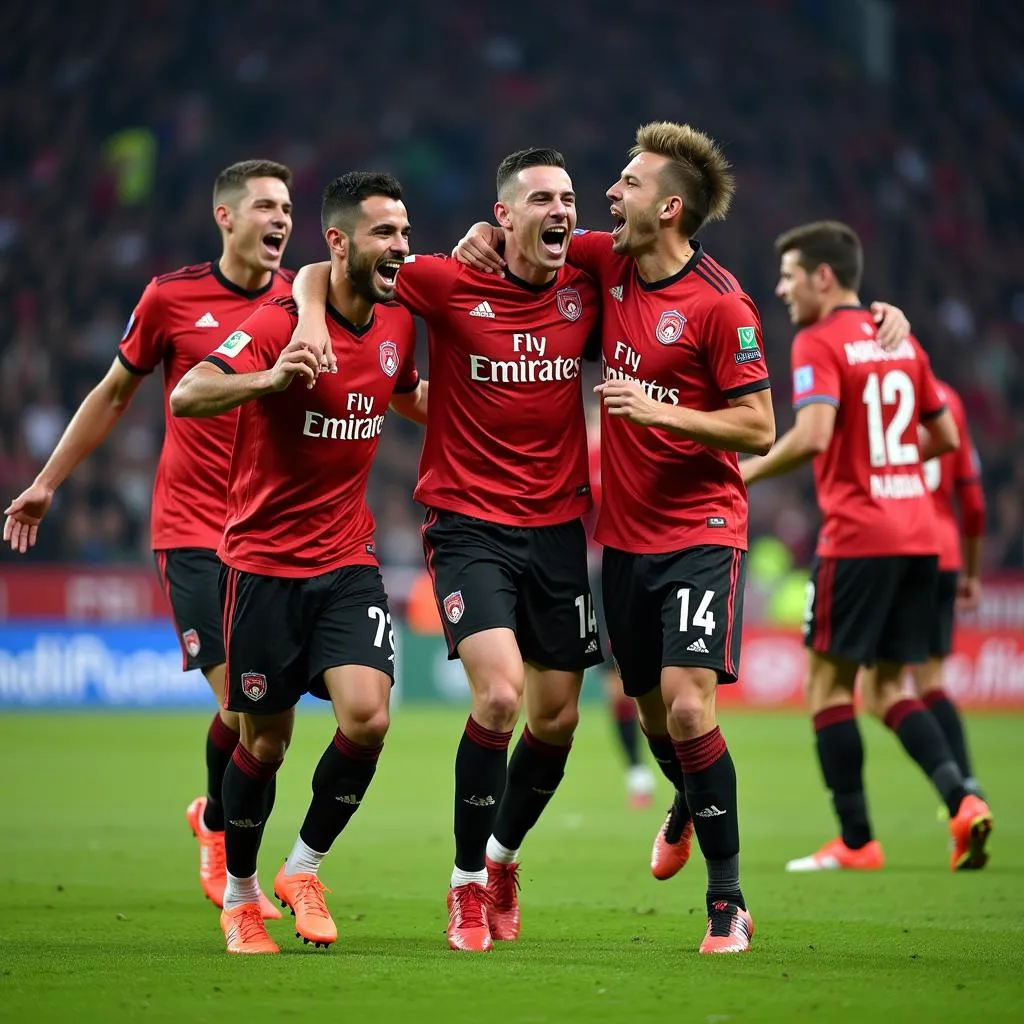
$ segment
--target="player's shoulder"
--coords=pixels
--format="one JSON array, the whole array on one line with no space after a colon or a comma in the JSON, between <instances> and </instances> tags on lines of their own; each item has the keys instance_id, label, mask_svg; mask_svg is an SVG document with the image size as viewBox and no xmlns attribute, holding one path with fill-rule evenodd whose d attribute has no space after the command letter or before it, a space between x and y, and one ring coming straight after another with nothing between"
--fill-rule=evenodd
<instances>
[{"instance_id":1,"label":"player's shoulder","mask_svg":"<svg viewBox=\"0 0 1024 1024\"><path fill-rule=\"evenodd\" d=\"M213 275L213 261L206 261L202 263L187 266L156 276L152 283L157 288L182 288Z\"/></svg>"},{"instance_id":2,"label":"player's shoulder","mask_svg":"<svg viewBox=\"0 0 1024 1024\"><path fill-rule=\"evenodd\" d=\"M738 296L749 300L737 278L720 263L697 242L699 249L692 267L692 284L696 287L698 295L709 304L729 303L735 300L729 296Z\"/></svg>"},{"instance_id":3,"label":"player's shoulder","mask_svg":"<svg viewBox=\"0 0 1024 1024\"><path fill-rule=\"evenodd\" d=\"M298 321L298 310L295 300L289 295L274 295L266 298L257 305L248 316L245 322L252 325L261 325L269 328L272 324L281 322L280 317L284 314L296 325Z\"/></svg>"},{"instance_id":4,"label":"player's shoulder","mask_svg":"<svg viewBox=\"0 0 1024 1024\"><path fill-rule=\"evenodd\" d=\"M293 283L297 274L297 271L292 269L282 267L277 270L275 275L276 279L290 287Z\"/></svg>"},{"instance_id":5,"label":"player's shoulder","mask_svg":"<svg viewBox=\"0 0 1024 1024\"><path fill-rule=\"evenodd\" d=\"M380 324L391 330L403 329L411 332L415 332L415 323L412 313L403 305L396 301L377 302L376 313Z\"/></svg>"}]
</instances>

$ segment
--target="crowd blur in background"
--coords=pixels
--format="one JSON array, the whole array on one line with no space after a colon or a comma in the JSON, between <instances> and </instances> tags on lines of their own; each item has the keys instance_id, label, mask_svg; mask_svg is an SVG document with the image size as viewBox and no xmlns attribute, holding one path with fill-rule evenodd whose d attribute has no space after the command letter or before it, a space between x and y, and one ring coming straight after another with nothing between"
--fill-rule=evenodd
<instances>
[{"instance_id":1,"label":"crowd blur in background","mask_svg":"<svg viewBox=\"0 0 1024 1024\"><path fill-rule=\"evenodd\" d=\"M863 300L882 298L903 306L940 376L961 391L982 461L989 512L986 570L1024 568L1024 209L1024 6L986 0L842 0L723 0L714 4L518 0L512 6L453 0L380 5L366 0L135 1L87 5L15 0L0 10L0 138L0 496L12 497L31 481L82 398L108 368L133 305L151 276L218 256L210 188L219 169L241 158L264 157L286 162L294 171L295 230L284 263L292 268L325 257L318 222L321 188L348 169L391 169L405 185L415 251L449 251L471 222L492 215L495 168L503 154L528 145L552 145L564 151L577 190L581 226L609 227L605 190L618 175L638 124L655 118L689 122L718 139L736 168L737 194L729 219L700 232L705 247L737 276L760 308L781 434L789 425L791 325L773 292L777 267L772 240L793 224L824 217L846 220L858 230L867 249ZM147 560L150 487L162 436L163 405L158 381L147 381L109 442L66 483L40 532L34 560L119 563ZM384 433L371 491L383 562L404 580L420 567L419 509L410 501L420 447L416 428L395 419ZM756 491L750 525L769 575L810 561L818 522L809 470Z\"/></svg>"}]
</instances>

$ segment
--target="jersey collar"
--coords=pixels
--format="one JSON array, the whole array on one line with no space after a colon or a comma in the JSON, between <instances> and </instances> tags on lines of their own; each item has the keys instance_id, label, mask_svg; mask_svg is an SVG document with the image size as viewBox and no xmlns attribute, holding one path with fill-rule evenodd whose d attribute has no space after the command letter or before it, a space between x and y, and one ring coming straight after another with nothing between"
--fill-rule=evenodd
<instances>
[{"instance_id":1,"label":"jersey collar","mask_svg":"<svg viewBox=\"0 0 1024 1024\"><path fill-rule=\"evenodd\" d=\"M221 271L218 259L211 262L213 276L221 286L233 293L251 300L262 296L272 288L276 275L276 271L272 272L270 279L266 285L259 289L253 290L246 290L228 279Z\"/></svg>"},{"instance_id":2,"label":"jersey collar","mask_svg":"<svg viewBox=\"0 0 1024 1024\"><path fill-rule=\"evenodd\" d=\"M518 277L514 274L506 267L505 272L505 279L514 285L528 291L535 293L540 293L554 287L558 281L561 273L557 273L550 281L539 284L534 284L526 281Z\"/></svg>"},{"instance_id":3,"label":"jersey collar","mask_svg":"<svg viewBox=\"0 0 1024 1024\"><path fill-rule=\"evenodd\" d=\"M669 287L677 282L694 269L703 257L704 253L701 244L696 239L691 239L690 242L693 252L690 258L679 271L670 277L653 282L646 282L640 275L635 265L634 270L637 283L642 290L648 292L657 291Z\"/></svg>"},{"instance_id":4,"label":"jersey collar","mask_svg":"<svg viewBox=\"0 0 1024 1024\"><path fill-rule=\"evenodd\" d=\"M375 309L371 312L371 316L365 325L359 326L355 325L349 320L339 311L328 302L326 308L327 313L336 323L353 336L359 338L364 336L373 328L375 321Z\"/></svg>"}]
</instances>

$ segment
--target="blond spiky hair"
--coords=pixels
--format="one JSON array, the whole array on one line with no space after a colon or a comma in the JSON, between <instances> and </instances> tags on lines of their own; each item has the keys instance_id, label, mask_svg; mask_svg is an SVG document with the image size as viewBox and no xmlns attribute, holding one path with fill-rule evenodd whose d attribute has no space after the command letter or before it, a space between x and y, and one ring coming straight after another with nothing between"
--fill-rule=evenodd
<instances>
[{"instance_id":1,"label":"blond spiky hair","mask_svg":"<svg viewBox=\"0 0 1024 1024\"><path fill-rule=\"evenodd\" d=\"M731 166L714 140L688 125L669 122L652 122L637 129L636 143L630 151L631 158L646 151L666 158L671 162L665 167L663 183L667 192L677 193L682 196L685 207L680 229L687 238L692 237L705 221L723 219L728 212L735 187Z\"/></svg>"}]
</instances>

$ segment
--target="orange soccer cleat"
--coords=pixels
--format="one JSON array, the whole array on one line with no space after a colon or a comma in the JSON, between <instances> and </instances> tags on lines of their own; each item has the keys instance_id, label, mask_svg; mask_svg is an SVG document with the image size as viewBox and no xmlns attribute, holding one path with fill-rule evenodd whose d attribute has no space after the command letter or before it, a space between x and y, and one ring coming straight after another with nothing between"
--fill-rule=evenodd
<instances>
[{"instance_id":1,"label":"orange soccer cleat","mask_svg":"<svg viewBox=\"0 0 1024 1024\"><path fill-rule=\"evenodd\" d=\"M476 882L449 888L447 899L449 918L447 932L449 947L454 950L465 951L490 951L493 947L492 936L489 928L487 915L490 896L487 888Z\"/></svg>"},{"instance_id":2,"label":"orange soccer cleat","mask_svg":"<svg viewBox=\"0 0 1024 1024\"><path fill-rule=\"evenodd\" d=\"M203 820L207 799L205 795L192 800L186 811L187 821L199 845L200 853L200 881L205 895L217 908L222 908L226 883L225 833L207 830ZM281 913L261 891L259 905L264 919L276 920L281 918Z\"/></svg>"},{"instance_id":3,"label":"orange soccer cleat","mask_svg":"<svg viewBox=\"0 0 1024 1024\"><path fill-rule=\"evenodd\" d=\"M302 938L305 944L313 943L317 947L326 948L337 940L337 929L327 907L323 894L331 891L322 884L317 875L310 873L285 874L285 868L283 864L275 879L273 891L284 907L290 908L295 919L296 937Z\"/></svg>"},{"instance_id":4,"label":"orange soccer cleat","mask_svg":"<svg viewBox=\"0 0 1024 1024\"><path fill-rule=\"evenodd\" d=\"M520 935L520 910L517 891L520 886L518 875L518 864L501 864L486 857L486 867L488 876L487 889L490 903L487 909L487 919L492 939L500 941L515 941Z\"/></svg>"},{"instance_id":5,"label":"orange soccer cleat","mask_svg":"<svg viewBox=\"0 0 1024 1024\"><path fill-rule=\"evenodd\" d=\"M234 954L278 954L280 950L270 937L267 931L258 903L246 903L230 910L222 910L220 920L227 944L227 952Z\"/></svg>"},{"instance_id":6,"label":"orange soccer cleat","mask_svg":"<svg viewBox=\"0 0 1024 1024\"><path fill-rule=\"evenodd\" d=\"M985 801L972 794L968 794L961 802L956 816L950 819L949 827L953 842L953 848L950 865L953 871L982 869L988 861L988 854L985 847L993 826L992 814Z\"/></svg>"},{"instance_id":7,"label":"orange soccer cleat","mask_svg":"<svg viewBox=\"0 0 1024 1024\"><path fill-rule=\"evenodd\" d=\"M807 872L842 869L847 870L874 871L884 868L884 852L878 840L871 840L861 848L855 849L848 847L840 836L824 845L813 854L786 862L786 872Z\"/></svg>"},{"instance_id":8,"label":"orange soccer cleat","mask_svg":"<svg viewBox=\"0 0 1024 1024\"><path fill-rule=\"evenodd\" d=\"M707 931L699 949L699 954L719 954L748 952L754 931L754 922L748 911L735 904L724 901L718 901L710 905Z\"/></svg>"},{"instance_id":9,"label":"orange soccer cleat","mask_svg":"<svg viewBox=\"0 0 1024 1024\"><path fill-rule=\"evenodd\" d=\"M684 802L677 796L672 805L662 826L656 836L651 855L651 873L657 880L667 880L677 874L686 864L690 856L694 831L692 820Z\"/></svg>"}]
</instances>

